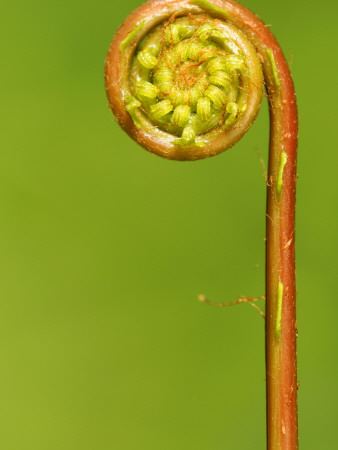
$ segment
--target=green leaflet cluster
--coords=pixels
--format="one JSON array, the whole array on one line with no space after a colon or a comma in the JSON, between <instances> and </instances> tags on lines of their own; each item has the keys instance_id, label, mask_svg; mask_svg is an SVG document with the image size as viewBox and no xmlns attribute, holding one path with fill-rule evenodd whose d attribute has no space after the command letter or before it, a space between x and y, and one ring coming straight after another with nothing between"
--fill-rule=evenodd
<instances>
[{"instance_id":1,"label":"green leaflet cluster","mask_svg":"<svg viewBox=\"0 0 338 450\"><path fill-rule=\"evenodd\" d=\"M182 146L203 145L203 136L216 132L222 132L235 125L241 114L246 108L246 92L243 88L244 80L248 75L248 71L243 54L225 24L221 21L203 16L191 16L174 20L156 27L137 48L132 66L132 87L136 98L128 104L131 115L135 108L140 108L154 125L176 137L176 144Z\"/></svg>"}]
</instances>

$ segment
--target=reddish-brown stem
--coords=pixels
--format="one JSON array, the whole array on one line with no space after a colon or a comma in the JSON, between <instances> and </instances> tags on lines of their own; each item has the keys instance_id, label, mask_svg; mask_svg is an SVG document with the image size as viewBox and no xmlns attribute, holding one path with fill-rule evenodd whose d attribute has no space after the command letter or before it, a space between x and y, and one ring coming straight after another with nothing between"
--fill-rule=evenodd
<instances>
[{"instance_id":1,"label":"reddish-brown stem","mask_svg":"<svg viewBox=\"0 0 338 450\"><path fill-rule=\"evenodd\" d=\"M297 383L297 366L296 343L297 330L296 313L295 256L295 214L296 166L298 124L295 94L291 75L281 48L268 28L252 13L243 6L231 1L216 1L212 3L229 11L228 18L246 33L255 45L262 59L265 81L269 102L271 124L267 200L266 289L266 381L267 403L267 446L269 450L298 450ZM286 162L283 167L282 156L283 151L286 156ZM270 60L267 53L271 49Z\"/></svg>"},{"instance_id":2,"label":"reddish-brown stem","mask_svg":"<svg viewBox=\"0 0 338 450\"><path fill-rule=\"evenodd\" d=\"M267 401L267 446L269 450L294 450L298 448L297 392L296 323L295 247L295 214L296 164L298 124L294 87L287 63L280 47L267 27L253 14L240 5L230 2L221 2L229 11L238 25L251 36L256 47L264 59L263 66L269 102L271 124L267 200L266 295L266 369ZM267 48L272 50L277 72L274 77L272 63L267 60L266 53ZM282 152L286 153L287 160L282 170Z\"/></svg>"}]
</instances>

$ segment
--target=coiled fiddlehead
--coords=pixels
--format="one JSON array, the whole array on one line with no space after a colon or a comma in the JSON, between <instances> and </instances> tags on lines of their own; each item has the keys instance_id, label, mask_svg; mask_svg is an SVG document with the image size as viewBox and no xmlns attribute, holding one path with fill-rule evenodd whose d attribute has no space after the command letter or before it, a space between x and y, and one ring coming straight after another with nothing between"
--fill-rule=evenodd
<instances>
[{"instance_id":1,"label":"coiled fiddlehead","mask_svg":"<svg viewBox=\"0 0 338 450\"><path fill-rule=\"evenodd\" d=\"M182 160L198 159L218 154L238 141L254 121L261 103L263 84L261 65L254 47L243 33L229 22L209 14L195 3L186 1L180 2L147 2L133 13L119 30L110 48L106 71L106 86L111 107L120 124L137 142L148 150L166 158Z\"/></svg>"},{"instance_id":2,"label":"coiled fiddlehead","mask_svg":"<svg viewBox=\"0 0 338 450\"><path fill-rule=\"evenodd\" d=\"M150 0L132 13L117 32L110 46L106 62L105 83L110 106L119 123L130 136L146 149L163 157L178 160L195 160L215 155L234 145L250 127L258 112L261 101L264 81L269 102L271 123L268 183L267 216L266 313L267 432L268 450L298 449L295 289L294 237L297 133L297 113L293 84L287 64L279 45L269 30L260 19L243 6L233 1L217 0Z\"/></svg>"}]
</instances>

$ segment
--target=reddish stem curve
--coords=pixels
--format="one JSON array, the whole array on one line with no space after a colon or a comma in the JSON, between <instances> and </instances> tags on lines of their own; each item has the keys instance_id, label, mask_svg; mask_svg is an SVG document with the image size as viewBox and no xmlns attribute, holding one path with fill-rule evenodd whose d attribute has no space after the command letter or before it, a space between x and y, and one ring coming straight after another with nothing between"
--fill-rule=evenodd
<instances>
[{"instance_id":1,"label":"reddish stem curve","mask_svg":"<svg viewBox=\"0 0 338 450\"><path fill-rule=\"evenodd\" d=\"M221 2L242 30L251 35L258 52L264 57L263 67L269 102L271 123L267 198L266 296L266 372L267 394L267 441L269 450L291 450L298 449L297 388L296 321L295 247L295 216L296 168L298 124L296 102L294 88L287 62L279 45L270 31L255 15L242 6L231 2ZM271 63L266 55L266 48L272 49L280 87L276 86L276 82ZM282 190L278 199L278 176L282 175ZM281 173L282 151L287 155L286 163ZM281 308L280 325L277 324L279 308ZM281 332L275 333L278 326ZM283 286L282 293L277 291Z\"/></svg>"},{"instance_id":2,"label":"reddish stem curve","mask_svg":"<svg viewBox=\"0 0 338 450\"><path fill-rule=\"evenodd\" d=\"M264 58L263 67L269 102L271 127L270 132L270 142L267 199L266 286L266 368L267 412L267 446L269 450L298 450L297 383L296 326L295 244L295 207L297 142L298 128L297 111L294 88L287 62L279 45L269 29L252 13L242 6L231 2L217 2L228 10L236 23L243 31L250 35L258 51ZM277 181L280 170L282 151L287 155L287 162L282 173L282 190L279 200L277 194ZM278 337L276 332L278 313L278 287L280 282L283 287L281 310L280 331ZM271 64L266 53L267 48L272 49L280 87L276 86L276 82Z\"/></svg>"}]
</instances>

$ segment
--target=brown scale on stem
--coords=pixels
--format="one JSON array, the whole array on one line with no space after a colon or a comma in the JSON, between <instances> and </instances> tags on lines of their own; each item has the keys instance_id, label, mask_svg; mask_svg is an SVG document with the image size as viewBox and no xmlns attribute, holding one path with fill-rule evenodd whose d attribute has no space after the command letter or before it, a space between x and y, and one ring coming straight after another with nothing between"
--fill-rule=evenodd
<instances>
[{"instance_id":1,"label":"brown scale on stem","mask_svg":"<svg viewBox=\"0 0 338 450\"><path fill-rule=\"evenodd\" d=\"M264 83L270 110L270 148L267 181L266 301L267 445L268 450L298 450L296 333L295 240L295 203L297 136L298 130L296 101L291 75L281 48L269 29L255 14L236 2L223 0L150 0L134 11L119 28L110 46L106 61L105 80L109 104L121 127L145 149L165 158L177 160L194 160L217 155L233 145L244 135L258 114Z\"/></svg>"}]
</instances>

